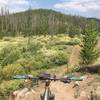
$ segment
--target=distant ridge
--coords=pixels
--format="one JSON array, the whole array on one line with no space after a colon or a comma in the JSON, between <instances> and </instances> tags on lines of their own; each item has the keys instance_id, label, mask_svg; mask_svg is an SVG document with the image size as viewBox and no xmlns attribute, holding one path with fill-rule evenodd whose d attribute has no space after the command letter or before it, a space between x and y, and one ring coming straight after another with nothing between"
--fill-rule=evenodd
<instances>
[{"instance_id":1,"label":"distant ridge","mask_svg":"<svg viewBox=\"0 0 100 100\"><path fill-rule=\"evenodd\" d=\"M89 20L94 20L97 24L99 33L100 31L100 20L95 18L87 18L79 16L77 16L67 15L60 12L55 11L51 9L35 9L33 10L29 9L29 10L22 12L11 14L9 14L9 11L5 11L3 10L2 14L0 16L0 33L3 33L1 34L0 35L1 36L11 36L22 35L26 36L33 35L37 35L44 34L44 35L48 34L52 35L53 34L59 34L63 33L66 34L70 34L74 35L77 34L81 34L81 32L85 25L89 22L91 21Z\"/></svg>"}]
</instances>

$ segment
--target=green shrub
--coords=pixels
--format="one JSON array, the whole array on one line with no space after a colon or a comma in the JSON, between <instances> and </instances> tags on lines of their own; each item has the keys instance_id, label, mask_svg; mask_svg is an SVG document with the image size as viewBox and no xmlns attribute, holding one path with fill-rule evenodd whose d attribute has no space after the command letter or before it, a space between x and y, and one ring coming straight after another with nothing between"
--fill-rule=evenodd
<instances>
[{"instance_id":1,"label":"green shrub","mask_svg":"<svg viewBox=\"0 0 100 100\"><path fill-rule=\"evenodd\" d=\"M8 47L5 48L4 47L0 53L0 60L1 66L5 66L9 64L11 64L17 60L18 58L19 60L21 53L20 55L20 51L15 48L12 47L8 48L10 47L6 48Z\"/></svg>"},{"instance_id":2,"label":"green shrub","mask_svg":"<svg viewBox=\"0 0 100 100\"><path fill-rule=\"evenodd\" d=\"M16 61L19 57L20 55L18 51L11 51L11 52L8 56L4 58L1 64L1 66L5 66L6 65L11 64Z\"/></svg>"},{"instance_id":3,"label":"green shrub","mask_svg":"<svg viewBox=\"0 0 100 100\"><path fill-rule=\"evenodd\" d=\"M8 79L6 80L10 79L15 75L20 74L24 74L24 70L22 66L19 64L10 64L6 66L2 69L0 76L1 75L0 77L2 77L2 79Z\"/></svg>"},{"instance_id":4,"label":"green shrub","mask_svg":"<svg viewBox=\"0 0 100 100\"><path fill-rule=\"evenodd\" d=\"M35 71L41 69L43 64L39 59L37 61L35 58L31 58L25 59L23 58L17 61L17 63L21 64L23 66L25 73L30 73L28 72Z\"/></svg>"},{"instance_id":5,"label":"green shrub","mask_svg":"<svg viewBox=\"0 0 100 100\"><path fill-rule=\"evenodd\" d=\"M68 60L68 56L66 52L61 51L49 50L47 51L45 51L44 56L44 62L45 60L44 66L57 66L61 65L66 64Z\"/></svg>"},{"instance_id":6,"label":"green shrub","mask_svg":"<svg viewBox=\"0 0 100 100\"><path fill-rule=\"evenodd\" d=\"M12 48L10 47L4 47L6 48L2 48L0 51L0 64L4 58L8 55Z\"/></svg>"},{"instance_id":7,"label":"green shrub","mask_svg":"<svg viewBox=\"0 0 100 100\"><path fill-rule=\"evenodd\" d=\"M39 50L42 46L41 42L37 41L32 41L34 42L30 42L27 47L27 50L34 54L35 52L36 54L37 50Z\"/></svg>"},{"instance_id":8,"label":"green shrub","mask_svg":"<svg viewBox=\"0 0 100 100\"><path fill-rule=\"evenodd\" d=\"M8 95L12 92L22 87L23 87L23 85L24 81L22 80L16 80L12 81L3 81L0 85L0 95L5 95L3 96Z\"/></svg>"},{"instance_id":9,"label":"green shrub","mask_svg":"<svg viewBox=\"0 0 100 100\"><path fill-rule=\"evenodd\" d=\"M81 44L81 40L78 38L77 37L70 39L70 41L66 44L69 45L80 45Z\"/></svg>"},{"instance_id":10,"label":"green shrub","mask_svg":"<svg viewBox=\"0 0 100 100\"><path fill-rule=\"evenodd\" d=\"M35 70L33 71L41 69L42 65L42 63L39 59L39 61L34 60L36 59L32 59L28 62L27 66L29 69L29 73L31 70Z\"/></svg>"},{"instance_id":11,"label":"green shrub","mask_svg":"<svg viewBox=\"0 0 100 100\"><path fill-rule=\"evenodd\" d=\"M76 66L72 68L71 71L73 73L79 71L80 67L81 66Z\"/></svg>"}]
</instances>

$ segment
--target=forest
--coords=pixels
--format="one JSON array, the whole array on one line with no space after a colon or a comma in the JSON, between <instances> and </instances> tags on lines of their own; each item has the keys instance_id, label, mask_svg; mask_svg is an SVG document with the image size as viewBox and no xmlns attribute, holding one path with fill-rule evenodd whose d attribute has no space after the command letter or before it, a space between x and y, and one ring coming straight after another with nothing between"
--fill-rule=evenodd
<instances>
[{"instance_id":1,"label":"forest","mask_svg":"<svg viewBox=\"0 0 100 100\"><path fill-rule=\"evenodd\" d=\"M92 20L94 20L96 22L98 31L100 32L100 20L95 18L86 18L79 16L66 15L62 13L53 10L43 9L38 9L34 10L30 9L24 12L17 13L13 13L11 14L8 12L10 11L5 8L1 8L0 21L0 37L2 38L4 36L22 36L39 35L47 35L64 34L68 34L73 36L73 35L77 34L77 35L82 33L82 31L87 23Z\"/></svg>"}]
</instances>

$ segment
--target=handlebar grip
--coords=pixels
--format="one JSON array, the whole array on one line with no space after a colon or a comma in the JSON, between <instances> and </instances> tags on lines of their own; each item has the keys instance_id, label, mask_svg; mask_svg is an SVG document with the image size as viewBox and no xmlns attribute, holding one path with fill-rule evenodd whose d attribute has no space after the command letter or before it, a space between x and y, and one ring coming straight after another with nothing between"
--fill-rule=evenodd
<instances>
[{"instance_id":1,"label":"handlebar grip","mask_svg":"<svg viewBox=\"0 0 100 100\"><path fill-rule=\"evenodd\" d=\"M26 79L26 76L22 75L24 76L17 75L12 77L14 78L12 79Z\"/></svg>"},{"instance_id":2,"label":"handlebar grip","mask_svg":"<svg viewBox=\"0 0 100 100\"><path fill-rule=\"evenodd\" d=\"M72 76L74 77L69 77L68 79L75 81L82 81L84 79L82 77L78 77Z\"/></svg>"},{"instance_id":3,"label":"handlebar grip","mask_svg":"<svg viewBox=\"0 0 100 100\"><path fill-rule=\"evenodd\" d=\"M12 77L14 78L12 79L32 79L34 82L34 80L38 80L38 77L34 77L30 75L17 75Z\"/></svg>"}]
</instances>

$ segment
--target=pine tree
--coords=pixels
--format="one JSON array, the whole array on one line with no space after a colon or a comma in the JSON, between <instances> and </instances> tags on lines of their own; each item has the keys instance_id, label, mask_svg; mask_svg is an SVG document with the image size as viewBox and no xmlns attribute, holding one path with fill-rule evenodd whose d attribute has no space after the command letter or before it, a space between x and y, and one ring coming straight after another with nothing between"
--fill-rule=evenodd
<instances>
[{"instance_id":1,"label":"pine tree","mask_svg":"<svg viewBox=\"0 0 100 100\"><path fill-rule=\"evenodd\" d=\"M96 47L98 40L97 39L98 33L96 29L96 24L92 21L91 23L86 25L86 27L84 31L83 42L82 48L80 53L81 59L81 60L80 64L84 66L85 65L89 65L94 63L100 55L100 52Z\"/></svg>"}]
</instances>

